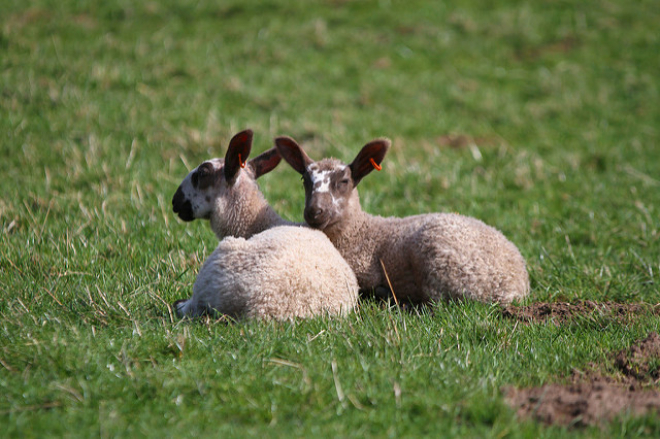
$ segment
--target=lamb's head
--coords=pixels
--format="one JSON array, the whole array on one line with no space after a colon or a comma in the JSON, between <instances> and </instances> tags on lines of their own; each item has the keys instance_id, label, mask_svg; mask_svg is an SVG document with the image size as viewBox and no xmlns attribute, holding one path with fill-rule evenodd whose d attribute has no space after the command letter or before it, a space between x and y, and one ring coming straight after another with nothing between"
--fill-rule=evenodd
<instances>
[{"instance_id":1,"label":"lamb's head","mask_svg":"<svg viewBox=\"0 0 660 439\"><path fill-rule=\"evenodd\" d=\"M213 213L221 213L227 211L228 205L240 190L239 186L251 184L256 187L254 180L269 172L277 166L281 159L276 149L272 148L251 160L247 161L252 146L253 132L248 129L235 135L231 140L224 159L217 158L206 161L194 169L187 175L178 188L172 199L173 211L184 221L192 221L196 219L210 219Z\"/></svg>"},{"instance_id":2,"label":"lamb's head","mask_svg":"<svg viewBox=\"0 0 660 439\"><path fill-rule=\"evenodd\" d=\"M291 137L278 137L275 141L278 152L294 169L302 175L305 192L305 202L304 217L306 222L314 228L325 230L350 218L352 212L360 209L358 196L356 188L359 182L368 174L375 169L380 169L380 165L391 144L389 139L377 139L364 146L351 164L345 164L336 159L324 159L316 162L309 158L300 146Z\"/></svg>"}]
</instances>

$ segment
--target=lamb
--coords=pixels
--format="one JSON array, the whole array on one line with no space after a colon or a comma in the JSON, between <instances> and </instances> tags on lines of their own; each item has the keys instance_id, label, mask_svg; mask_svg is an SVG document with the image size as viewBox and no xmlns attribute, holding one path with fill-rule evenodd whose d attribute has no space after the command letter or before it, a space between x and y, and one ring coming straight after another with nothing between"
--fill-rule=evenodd
<instances>
[{"instance_id":1,"label":"lamb","mask_svg":"<svg viewBox=\"0 0 660 439\"><path fill-rule=\"evenodd\" d=\"M516 247L499 231L474 218L451 213L433 213L400 218L374 216L362 211L356 187L363 178L375 169L379 169L391 142L387 139L377 139L365 145L352 162L347 165L336 159L313 161L291 137L278 137L275 142L280 155L302 176L306 195L305 200L304 218L311 227L321 230L327 235L354 271L361 289L373 289L378 296L389 291L398 299L418 303L450 298L505 303L528 296L530 287L525 261Z\"/></svg>"},{"instance_id":2,"label":"lamb","mask_svg":"<svg viewBox=\"0 0 660 439\"><path fill-rule=\"evenodd\" d=\"M203 264L193 287L193 294L190 299L177 301L174 305L177 315L194 317L213 311L235 317L275 319L280 320L319 315L344 315L357 305L357 281L350 267L322 232L288 222L280 217L268 204L257 186L256 179L274 169L281 159L274 147L246 163L251 149L253 134L249 129L236 134L232 139L225 158L206 161L189 173L178 188L172 200L173 210L182 220L209 219L214 232L221 241L216 249Z\"/></svg>"}]
</instances>

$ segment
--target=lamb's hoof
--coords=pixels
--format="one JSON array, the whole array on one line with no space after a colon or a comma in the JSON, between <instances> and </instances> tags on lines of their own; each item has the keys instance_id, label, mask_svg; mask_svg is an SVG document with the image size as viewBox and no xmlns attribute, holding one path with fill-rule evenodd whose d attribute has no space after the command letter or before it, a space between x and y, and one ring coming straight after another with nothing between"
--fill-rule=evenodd
<instances>
[{"instance_id":1,"label":"lamb's hoof","mask_svg":"<svg viewBox=\"0 0 660 439\"><path fill-rule=\"evenodd\" d=\"M184 315L183 309L185 305L185 303L190 299L181 299L176 301L171 305L173 310L174 310L177 317L179 318L183 318L185 314Z\"/></svg>"}]
</instances>

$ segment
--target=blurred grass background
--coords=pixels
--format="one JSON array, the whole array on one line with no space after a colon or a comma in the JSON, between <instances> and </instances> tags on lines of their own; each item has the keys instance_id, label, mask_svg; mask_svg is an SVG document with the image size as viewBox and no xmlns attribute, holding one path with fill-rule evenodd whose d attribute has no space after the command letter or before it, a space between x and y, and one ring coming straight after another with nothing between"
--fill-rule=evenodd
<instances>
[{"instance_id":1,"label":"blurred grass background","mask_svg":"<svg viewBox=\"0 0 660 439\"><path fill-rule=\"evenodd\" d=\"M394 142L381 173L374 173L359 186L364 209L375 214L400 216L433 211L454 211L476 217L502 230L525 255L533 282L532 301L585 299L658 302L660 173L659 126L660 12L655 1L528 2L318 1L7 1L0 12L0 175L0 313L1 319L0 422L8 435L149 435L288 433L335 435L554 435L563 433L526 422L523 428L502 404L498 386L544 382L551 375L598 359L651 328L658 328L657 317L640 318L631 328L617 323L516 327L482 304L438 305L433 315L411 316L369 305L347 321L316 321L291 324L252 323L204 325L171 321L166 304L189 295L197 270L217 242L205 223L181 224L171 212L170 198L187 171L209 157L222 157L231 134L248 127L255 131L254 153L270 148L274 135L293 135L315 159L331 155L350 162L362 145L374 137L389 136ZM297 174L284 164L261 180L262 189L279 214L301 221L304 194ZM624 420L609 432L658 433L658 421ZM353 400L337 400L337 370L344 371ZM272 373L271 357L285 376Z\"/></svg>"}]
</instances>

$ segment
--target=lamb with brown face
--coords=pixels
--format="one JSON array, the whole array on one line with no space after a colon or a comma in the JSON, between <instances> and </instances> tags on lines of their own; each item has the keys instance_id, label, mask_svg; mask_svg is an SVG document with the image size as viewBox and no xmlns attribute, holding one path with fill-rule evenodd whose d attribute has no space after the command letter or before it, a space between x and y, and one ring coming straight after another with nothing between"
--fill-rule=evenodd
<instances>
[{"instance_id":1,"label":"lamb with brown face","mask_svg":"<svg viewBox=\"0 0 660 439\"><path fill-rule=\"evenodd\" d=\"M508 302L526 297L529 292L529 279L524 260L517 248L499 231L474 218L448 213L437 213L398 218L385 218L368 214L361 209L357 187L361 179L380 166L390 146L389 139L377 139L365 145L352 162L347 164L335 159L312 160L291 137L278 137L275 142L280 155L302 176L306 194L304 216L310 226L323 230L355 272L361 289L387 290L391 286L395 297L415 302L435 301L445 298L465 298L488 302Z\"/></svg>"},{"instance_id":2,"label":"lamb with brown face","mask_svg":"<svg viewBox=\"0 0 660 439\"><path fill-rule=\"evenodd\" d=\"M331 225L334 220L341 215L342 208L346 206L346 198L352 188L349 168L338 163L311 163L303 175L303 182L307 196L304 217L305 221L313 228L324 229Z\"/></svg>"}]
</instances>

